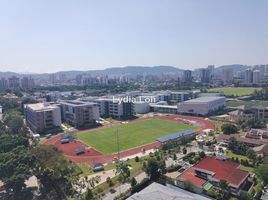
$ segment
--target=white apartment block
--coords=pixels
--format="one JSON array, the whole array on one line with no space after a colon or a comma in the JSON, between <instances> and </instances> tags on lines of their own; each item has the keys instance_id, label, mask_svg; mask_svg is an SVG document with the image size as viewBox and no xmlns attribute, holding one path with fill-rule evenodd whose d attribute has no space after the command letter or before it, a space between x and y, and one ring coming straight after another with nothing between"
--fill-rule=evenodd
<instances>
[{"instance_id":1,"label":"white apartment block","mask_svg":"<svg viewBox=\"0 0 268 200\"><path fill-rule=\"evenodd\" d=\"M35 104L26 104L25 107L25 113L26 123L31 130L36 133L41 133L44 131L50 130L61 125L61 113L60 108L59 106L47 103L37 103Z\"/></svg>"}]
</instances>

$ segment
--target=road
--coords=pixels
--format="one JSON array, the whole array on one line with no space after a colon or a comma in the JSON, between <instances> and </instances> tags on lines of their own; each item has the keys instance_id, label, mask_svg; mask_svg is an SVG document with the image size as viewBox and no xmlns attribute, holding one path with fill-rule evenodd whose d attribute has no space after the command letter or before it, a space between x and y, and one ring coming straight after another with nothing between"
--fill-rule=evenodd
<instances>
[{"instance_id":1,"label":"road","mask_svg":"<svg viewBox=\"0 0 268 200\"><path fill-rule=\"evenodd\" d=\"M120 195L120 193L124 193L125 192L131 188L131 185L128 183L124 183L126 184L123 184L115 188L114 188L116 192L112 194L110 192L105 195L102 199L105 200L111 200L115 198L115 197ZM147 177L146 173L144 172L142 172L142 173L136 176L135 178L137 181L137 183L140 183L143 179Z\"/></svg>"}]
</instances>

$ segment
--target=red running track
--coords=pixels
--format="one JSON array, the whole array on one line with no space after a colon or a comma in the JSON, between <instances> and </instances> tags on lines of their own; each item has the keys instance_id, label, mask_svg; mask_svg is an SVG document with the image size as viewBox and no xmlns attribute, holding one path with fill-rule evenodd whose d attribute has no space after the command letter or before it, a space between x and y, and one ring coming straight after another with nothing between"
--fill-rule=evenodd
<instances>
[{"instance_id":1,"label":"red running track","mask_svg":"<svg viewBox=\"0 0 268 200\"><path fill-rule=\"evenodd\" d=\"M73 162L78 163L87 163L92 166L97 163L104 163L111 162L113 159L118 157L117 153L105 155L93 148L77 140L72 141L66 144L60 144L61 136L57 135L48 139L44 144L51 145L55 146L58 150L62 152L67 159ZM169 115L165 116L158 117L161 119L170 120L180 123L185 123L188 121L192 121L200 125L199 133L206 129L214 129L214 124L212 121L204 119L204 118L188 116L178 115ZM120 152L120 158L122 158L134 155L140 153L144 150L150 150L160 146L162 144L159 142L153 142L155 143L145 145L124 151ZM80 155L75 155L75 150L83 145L87 149L85 153Z\"/></svg>"}]
</instances>

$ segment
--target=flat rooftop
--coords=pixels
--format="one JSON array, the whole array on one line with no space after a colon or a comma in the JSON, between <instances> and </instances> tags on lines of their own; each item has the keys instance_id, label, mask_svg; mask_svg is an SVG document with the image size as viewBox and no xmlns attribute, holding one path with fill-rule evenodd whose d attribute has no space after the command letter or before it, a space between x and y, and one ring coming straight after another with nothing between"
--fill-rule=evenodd
<instances>
[{"instance_id":1,"label":"flat rooftop","mask_svg":"<svg viewBox=\"0 0 268 200\"><path fill-rule=\"evenodd\" d=\"M139 192L136 193L131 196L132 197L127 198L127 200L158 200L162 199L169 200L209 200L209 198L190 192L187 191L171 185L164 186L157 183L152 183L152 184L148 186Z\"/></svg>"},{"instance_id":2,"label":"flat rooftop","mask_svg":"<svg viewBox=\"0 0 268 200\"><path fill-rule=\"evenodd\" d=\"M58 106L44 103L36 103L34 104L27 104L26 106L35 111L51 110L52 109L58 108Z\"/></svg>"},{"instance_id":3,"label":"flat rooftop","mask_svg":"<svg viewBox=\"0 0 268 200\"><path fill-rule=\"evenodd\" d=\"M206 103L211 102L222 99L225 99L225 97L219 96L208 96L204 97L201 97L197 98L182 102L182 104L193 103Z\"/></svg>"},{"instance_id":4,"label":"flat rooftop","mask_svg":"<svg viewBox=\"0 0 268 200\"><path fill-rule=\"evenodd\" d=\"M66 101L61 101L58 103L71 106L76 107L83 106L96 105L96 103L92 102L87 102L75 100L70 100Z\"/></svg>"}]
</instances>

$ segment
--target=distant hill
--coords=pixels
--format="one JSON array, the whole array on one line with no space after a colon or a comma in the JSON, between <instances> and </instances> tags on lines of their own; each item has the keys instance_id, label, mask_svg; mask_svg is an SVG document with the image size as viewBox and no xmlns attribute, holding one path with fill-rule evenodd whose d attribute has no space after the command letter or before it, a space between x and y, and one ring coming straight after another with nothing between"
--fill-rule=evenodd
<instances>
[{"instance_id":1,"label":"distant hill","mask_svg":"<svg viewBox=\"0 0 268 200\"><path fill-rule=\"evenodd\" d=\"M227 69L233 69L233 72L236 73L240 71L245 71L248 67L249 66L238 64L235 64L231 65L224 65L216 68L216 72L222 73L221 72L222 70Z\"/></svg>"},{"instance_id":2,"label":"distant hill","mask_svg":"<svg viewBox=\"0 0 268 200\"><path fill-rule=\"evenodd\" d=\"M79 74L84 74L82 73L89 74L92 76L103 75L116 76L120 75L125 74L131 77L132 76L136 76L140 74L140 75L147 74L159 74L182 73L183 71L184 70L171 66L156 66L152 67L144 66L128 66L124 67L117 67L107 68L103 70L98 70L78 71L62 71L55 73L58 74L65 74L67 77L72 78Z\"/></svg>"},{"instance_id":3,"label":"distant hill","mask_svg":"<svg viewBox=\"0 0 268 200\"><path fill-rule=\"evenodd\" d=\"M139 75L151 74L155 75L160 74L182 74L184 70L173 66L155 66L151 67L147 66L126 66L124 67L114 67L108 68L101 70L87 70L81 71L77 70L67 71L61 71L54 73L57 74L64 74L69 78L74 78L79 74L88 74L92 76L102 75L115 76L125 74L131 77L132 76L133 77ZM4 72L0 72L0 77L4 77L19 76L30 75L34 77L34 78L43 79L48 79L51 73L44 73L36 74L26 73ZM238 73L236 72L247 70L248 66L238 64L235 64L231 65L225 65L214 68L216 73L221 73L223 69L233 69L234 73Z\"/></svg>"},{"instance_id":4,"label":"distant hill","mask_svg":"<svg viewBox=\"0 0 268 200\"><path fill-rule=\"evenodd\" d=\"M8 77L15 76L19 76L19 74L14 72L0 72L0 77Z\"/></svg>"}]
</instances>

